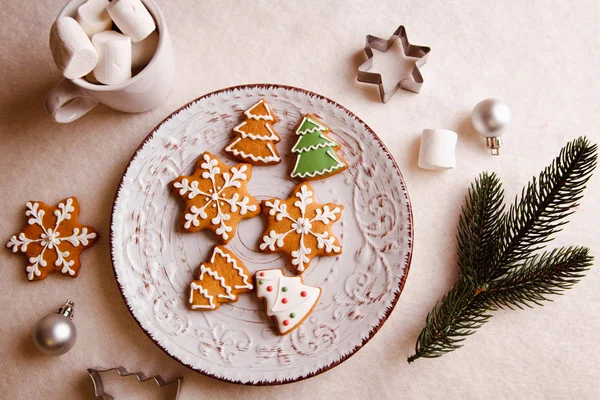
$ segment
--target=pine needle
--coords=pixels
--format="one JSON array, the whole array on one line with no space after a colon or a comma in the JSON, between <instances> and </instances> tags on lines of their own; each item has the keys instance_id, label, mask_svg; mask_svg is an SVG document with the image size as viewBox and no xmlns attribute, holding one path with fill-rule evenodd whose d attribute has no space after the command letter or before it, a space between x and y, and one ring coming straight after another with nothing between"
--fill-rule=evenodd
<instances>
[{"instance_id":1,"label":"pine needle","mask_svg":"<svg viewBox=\"0 0 600 400\"><path fill-rule=\"evenodd\" d=\"M502 308L517 308L532 307L551 300L548 296L561 294L580 280L592 265L593 259L586 247L569 247L556 249L536 255L568 221L566 220L582 197L582 193L597 164L597 145L591 145L584 136L567 144L561 151L558 157L524 188L508 211L504 212L504 195L500 181L495 174L482 173L469 189L459 222L457 240L458 264L460 272L458 281L428 315L415 347L415 354L408 358L409 363L421 358L434 358L462 347L462 342L490 319L492 311Z\"/></svg>"}]
</instances>

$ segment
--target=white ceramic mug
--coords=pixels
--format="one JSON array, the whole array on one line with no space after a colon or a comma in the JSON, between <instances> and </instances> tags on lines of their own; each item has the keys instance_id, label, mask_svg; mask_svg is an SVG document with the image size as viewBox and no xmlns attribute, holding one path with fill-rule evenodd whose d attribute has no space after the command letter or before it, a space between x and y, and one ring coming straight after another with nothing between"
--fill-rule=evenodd
<instances>
[{"instance_id":1,"label":"white ceramic mug","mask_svg":"<svg viewBox=\"0 0 600 400\"><path fill-rule=\"evenodd\" d=\"M155 53L149 64L134 77L120 84L112 85L93 84L82 78L62 80L49 92L45 100L45 107L49 114L59 123L69 123L79 118L91 110L99 103L120 111L132 113L148 111L158 106L168 95L172 87L175 67L171 40L163 14L153 0L141 0L155 19L159 35L159 42ZM72 0L62 9L57 18L65 16L75 17L76 11L86 0Z\"/></svg>"}]
</instances>

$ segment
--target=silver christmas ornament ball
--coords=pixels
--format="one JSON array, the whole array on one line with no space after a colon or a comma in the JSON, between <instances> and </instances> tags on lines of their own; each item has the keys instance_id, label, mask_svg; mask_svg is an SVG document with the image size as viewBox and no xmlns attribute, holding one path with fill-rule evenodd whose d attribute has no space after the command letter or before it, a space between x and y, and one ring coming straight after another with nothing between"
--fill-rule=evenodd
<instances>
[{"instance_id":1,"label":"silver christmas ornament ball","mask_svg":"<svg viewBox=\"0 0 600 400\"><path fill-rule=\"evenodd\" d=\"M491 151L491 155L498 155L502 146L502 140L501 136L504 130L509 124L511 120L511 112L509 107L504 103L496 99L485 99L477 104L472 111L471 120L476 131L482 136L486 138L486 145Z\"/></svg>"},{"instance_id":2,"label":"silver christmas ornament ball","mask_svg":"<svg viewBox=\"0 0 600 400\"><path fill-rule=\"evenodd\" d=\"M479 102L473 109L471 118L473 126L478 133L485 137L491 138L500 136L511 121L511 112L509 106L497 99L490 98Z\"/></svg>"},{"instance_id":3,"label":"silver christmas ornament ball","mask_svg":"<svg viewBox=\"0 0 600 400\"><path fill-rule=\"evenodd\" d=\"M74 303L68 300L67 303L61 307L57 313L48 315L39 320L33 331L33 338L35 346L42 352L48 355L57 356L65 353L73 347L76 341L77 335L76 329L72 320Z\"/></svg>"}]
</instances>

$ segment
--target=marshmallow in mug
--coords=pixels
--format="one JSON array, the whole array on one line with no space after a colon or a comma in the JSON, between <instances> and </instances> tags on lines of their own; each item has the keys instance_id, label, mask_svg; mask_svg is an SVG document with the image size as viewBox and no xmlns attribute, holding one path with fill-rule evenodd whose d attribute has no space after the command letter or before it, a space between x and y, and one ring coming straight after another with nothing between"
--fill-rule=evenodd
<instances>
[{"instance_id":1,"label":"marshmallow in mug","mask_svg":"<svg viewBox=\"0 0 600 400\"><path fill-rule=\"evenodd\" d=\"M112 26L112 21L106 9L107 5L109 5L109 0L88 0L77 9L75 20L76 19L86 33L90 38L95 34L106 30L110 30Z\"/></svg>"},{"instance_id":2,"label":"marshmallow in mug","mask_svg":"<svg viewBox=\"0 0 600 400\"><path fill-rule=\"evenodd\" d=\"M455 167L455 149L457 142L457 134L452 131L444 129L424 129L421 138L418 162L418 166L423 169L430 170L440 170L451 169Z\"/></svg>"},{"instance_id":3,"label":"marshmallow in mug","mask_svg":"<svg viewBox=\"0 0 600 400\"><path fill-rule=\"evenodd\" d=\"M131 78L131 38L115 31L105 31L95 34L92 38L92 42L98 54L98 62L93 71L94 77L100 82L108 85L121 83Z\"/></svg>"},{"instance_id":4,"label":"marshmallow in mug","mask_svg":"<svg viewBox=\"0 0 600 400\"><path fill-rule=\"evenodd\" d=\"M98 60L98 55L90 40L82 28L75 19L68 17L61 17L56 20L51 29L49 40L51 51L55 62L58 68L65 77L69 79L79 78L86 75L94 69Z\"/></svg>"},{"instance_id":5,"label":"marshmallow in mug","mask_svg":"<svg viewBox=\"0 0 600 400\"><path fill-rule=\"evenodd\" d=\"M140 68L146 66L150 62L154 55L158 46L159 38L158 32L154 30L148 37L141 41L136 43L132 43L132 69Z\"/></svg>"},{"instance_id":6,"label":"marshmallow in mug","mask_svg":"<svg viewBox=\"0 0 600 400\"><path fill-rule=\"evenodd\" d=\"M152 16L140 0L111 0L106 9L110 16L117 26L122 32L130 37L132 42L135 43L142 41L156 29L155 21Z\"/></svg>"}]
</instances>

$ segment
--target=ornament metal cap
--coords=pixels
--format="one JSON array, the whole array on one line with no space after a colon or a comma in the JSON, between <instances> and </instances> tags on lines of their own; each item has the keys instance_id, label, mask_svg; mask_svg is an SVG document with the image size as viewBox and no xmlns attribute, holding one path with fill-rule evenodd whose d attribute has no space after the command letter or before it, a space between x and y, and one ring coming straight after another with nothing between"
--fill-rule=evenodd
<instances>
[{"instance_id":1,"label":"ornament metal cap","mask_svg":"<svg viewBox=\"0 0 600 400\"><path fill-rule=\"evenodd\" d=\"M486 143L487 147L491 149L491 154L494 155L499 155L499 150L502 145L502 139L499 135L498 137L487 137L486 139Z\"/></svg>"},{"instance_id":2,"label":"ornament metal cap","mask_svg":"<svg viewBox=\"0 0 600 400\"><path fill-rule=\"evenodd\" d=\"M70 319L72 319L74 314L74 302L70 300L67 300L65 304L58 309L57 314L59 314L69 318Z\"/></svg>"}]
</instances>

